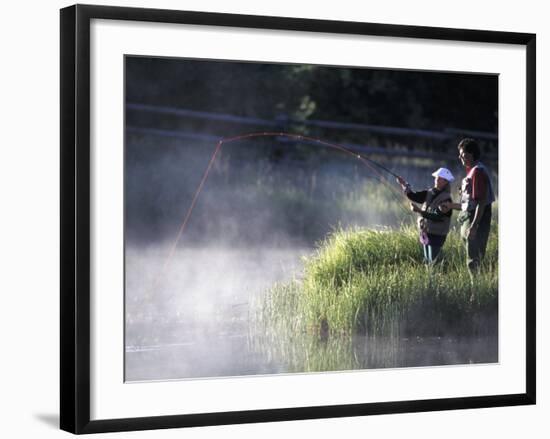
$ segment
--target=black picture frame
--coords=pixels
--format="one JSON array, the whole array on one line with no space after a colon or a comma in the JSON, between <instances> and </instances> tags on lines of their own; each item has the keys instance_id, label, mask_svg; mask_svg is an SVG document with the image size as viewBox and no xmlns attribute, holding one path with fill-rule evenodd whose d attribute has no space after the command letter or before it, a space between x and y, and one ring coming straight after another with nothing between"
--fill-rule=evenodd
<instances>
[{"instance_id":1,"label":"black picture frame","mask_svg":"<svg viewBox=\"0 0 550 439\"><path fill-rule=\"evenodd\" d=\"M60 158L61 172L61 221L60 354L60 428L76 434L152 429L312 419L317 418L359 416L378 414L415 412L535 404L536 398L536 322L535 318L536 258L535 213L536 69L536 38L535 34L351 22L275 17L101 6L75 5L61 10L60 30L61 132ZM143 21L155 23L172 23L344 34L520 45L526 47L526 157L527 161L526 224L526 358L525 393L438 399L291 408L215 413L188 414L120 419L90 420L90 214L90 24L92 19Z\"/></svg>"}]
</instances>

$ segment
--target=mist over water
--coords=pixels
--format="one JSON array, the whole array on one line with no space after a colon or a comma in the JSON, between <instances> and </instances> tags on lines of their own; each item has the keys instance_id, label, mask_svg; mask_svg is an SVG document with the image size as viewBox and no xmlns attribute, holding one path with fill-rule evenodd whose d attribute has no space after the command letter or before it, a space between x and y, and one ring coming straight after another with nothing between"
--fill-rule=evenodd
<instances>
[{"instance_id":1,"label":"mist over water","mask_svg":"<svg viewBox=\"0 0 550 439\"><path fill-rule=\"evenodd\" d=\"M300 257L309 253L309 248L249 248L213 247L188 248L177 251L161 280L156 280L162 270L167 253L167 247L128 247L126 251L126 381L150 379L177 378L208 376L225 376L261 373L274 373L281 370L281 366L273 363L250 349L248 344L250 307L271 286L276 282L288 281L300 268Z\"/></svg>"},{"instance_id":2,"label":"mist over water","mask_svg":"<svg viewBox=\"0 0 550 439\"><path fill-rule=\"evenodd\" d=\"M163 154L153 154L148 150L155 145L141 139L132 141L126 167L125 258L125 381L133 381L235 376L304 371L304 364L317 357L324 370L452 364L497 360L495 339L371 339L361 336L345 339L333 338L327 343L305 336L289 348L296 353L296 359L281 355L269 340L262 340L252 323L257 306L268 290L278 283L286 283L301 276L303 268L302 257L311 255L319 242L338 227L397 227L412 218L384 184L352 160L331 153L322 161L306 162L295 160L273 164L263 155L248 155L259 146L252 144L224 152L217 160L200 194L187 226L171 258L170 252L212 152L212 145L183 144ZM399 169L398 163L391 168L403 173L420 187L432 184L429 172L422 166Z\"/></svg>"}]
</instances>

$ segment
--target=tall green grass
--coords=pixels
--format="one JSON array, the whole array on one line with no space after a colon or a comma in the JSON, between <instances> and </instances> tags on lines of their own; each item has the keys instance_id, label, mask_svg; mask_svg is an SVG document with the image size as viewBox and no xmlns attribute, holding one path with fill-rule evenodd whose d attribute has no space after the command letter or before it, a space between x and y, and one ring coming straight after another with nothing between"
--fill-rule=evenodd
<instances>
[{"instance_id":1,"label":"tall green grass","mask_svg":"<svg viewBox=\"0 0 550 439\"><path fill-rule=\"evenodd\" d=\"M423 265L421 248L415 229L411 226L397 230L345 229L336 230L320 243L315 253L304 259L304 271L290 283L276 285L266 295L259 304L256 316L256 329L265 334L294 334L301 333L318 334L319 338L356 333L372 336L415 335L435 336L451 332L456 335L494 332L498 305L498 236L495 223L492 229L486 256L480 273L472 278L465 265L465 251L457 230L452 230L443 249L441 263L431 266Z\"/></svg>"}]
</instances>

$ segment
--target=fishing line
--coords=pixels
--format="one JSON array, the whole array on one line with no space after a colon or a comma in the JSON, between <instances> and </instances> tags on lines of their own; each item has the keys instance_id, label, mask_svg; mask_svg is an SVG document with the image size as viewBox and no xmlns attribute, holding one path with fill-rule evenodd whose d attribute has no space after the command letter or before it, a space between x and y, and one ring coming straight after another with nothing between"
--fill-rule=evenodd
<instances>
[{"instance_id":1,"label":"fishing line","mask_svg":"<svg viewBox=\"0 0 550 439\"><path fill-rule=\"evenodd\" d=\"M218 153L223 143L223 140L220 140L217 145L205 171L198 187L194 194L192 201L183 221L182 225L181 225L175 240L172 246L168 257L165 263L163 268L163 272L167 269L168 263L171 259L175 251L182 234L185 229L187 224L195 205L204 184L207 179L213 164Z\"/></svg>"},{"instance_id":2,"label":"fishing line","mask_svg":"<svg viewBox=\"0 0 550 439\"><path fill-rule=\"evenodd\" d=\"M302 135L279 132L256 132L225 138L219 140L197 188L170 250L161 272L154 285L157 285L159 280L163 277L172 259L182 235L186 228L198 198L208 177L217 156L223 144L258 137L283 137L316 143L322 145L339 150L354 157L360 161L378 176L383 184L391 190L391 194L396 198L401 208L408 214L411 212L403 206L402 200L403 193L392 184L388 180L380 171L380 169L397 178L398 176L386 167L377 162L340 145L332 143L319 139Z\"/></svg>"}]
</instances>

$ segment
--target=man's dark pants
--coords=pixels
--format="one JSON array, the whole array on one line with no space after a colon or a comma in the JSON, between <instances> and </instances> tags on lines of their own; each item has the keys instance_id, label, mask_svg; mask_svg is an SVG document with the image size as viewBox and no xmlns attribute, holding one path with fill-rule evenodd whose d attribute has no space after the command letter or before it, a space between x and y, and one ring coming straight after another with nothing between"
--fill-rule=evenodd
<instances>
[{"instance_id":1,"label":"man's dark pants","mask_svg":"<svg viewBox=\"0 0 550 439\"><path fill-rule=\"evenodd\" d=\"M485 209L474 238L469 240L466 236L466 232L471 225L474 217L474 212L468 212L464 217L464 221L461 227L461 235L466 247L467 259L467 265L471 273L479 271L481 261L485 254L490 231L492 213L490 204Z\"/></svg>"}]
</instances>

